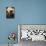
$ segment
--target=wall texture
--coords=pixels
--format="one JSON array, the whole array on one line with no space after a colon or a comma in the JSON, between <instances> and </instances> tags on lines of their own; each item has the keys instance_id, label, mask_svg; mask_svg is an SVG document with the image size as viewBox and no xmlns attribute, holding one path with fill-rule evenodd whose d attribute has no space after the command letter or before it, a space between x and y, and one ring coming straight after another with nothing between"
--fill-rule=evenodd
<instances>
[{"instance_id":1,"label":"wall texture","mask_svg":"<svg viewBox=\"0 0 46 46\"><path fill-rule=\"evenodd\" d=\"M7 44L8 42L7 35L8 37L9 32L16 32L17 35L18 30L17 29L17 25L20 24L46 24L46 0L1 0L0 3L0 44ZM15 15L15 19L6 19L6 7L9 6L14 6L15 8L15 12L16 10ZM16 42L17 44L17 40L16 38Z\"/></svg>"}]
</instances>

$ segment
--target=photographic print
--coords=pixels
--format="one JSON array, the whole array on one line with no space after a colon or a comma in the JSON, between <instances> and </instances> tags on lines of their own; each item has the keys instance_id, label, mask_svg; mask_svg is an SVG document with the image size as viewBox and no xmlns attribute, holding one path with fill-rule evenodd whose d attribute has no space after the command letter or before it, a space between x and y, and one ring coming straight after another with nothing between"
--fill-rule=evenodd
<instances>
[{"instance_id":1,"label":"photographic print","mask_svg":"<svg viewBox=\"0 0 46 46\"><path fill-rule=\"evenodd\" d=\"M46 25L28 25L24 24L26 25L20 25L18 26L22 29L18 30L20 31L20 40L24 39L34 41L46 41Z\"/></svg>"},{"instance_id":2,"label":"photographic print","mask_svg":"<svg viewBox=\"0 0 46 46\"><path fill-rule=\"evenodd\" d=\"M13 7L6 7L6 18L14 18L15 16L15 8Z\"/></svg>"},{"instance_id":3,"label":"photographic print","mask_svg":"<svg viewBox=\"0 0 46 46\"><path fill-rule=\"evenodd\" d=\"M46 43L46 25L41 25L37 24L39 25L35 24L36 25L32 24L19 24L18 27L18 40L20 44L20 46L32 46L30 45L35 46L33 45L37 46L38 45L39 46L44 44L42 43ZM41 44L40 45L40 43L41 43ZM46 45L45 44L45 46L46 46Z\"/></svg>"}]
</instances>

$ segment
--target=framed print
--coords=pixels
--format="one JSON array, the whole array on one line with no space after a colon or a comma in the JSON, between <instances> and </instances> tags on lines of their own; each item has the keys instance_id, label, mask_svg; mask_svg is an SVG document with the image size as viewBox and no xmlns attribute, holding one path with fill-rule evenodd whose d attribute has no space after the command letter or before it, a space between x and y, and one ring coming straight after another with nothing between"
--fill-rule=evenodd
<instances>
[{"instance_id":1,"label":"framed print","mask_svg":"<svg viewBox=\"0 0 46 46\"><path fill-rule=\"evenodd\" d=\"M14 18L15 16L15 8L13 7L6 7L6 18Z\"/></svg>"},{"instance_id":2,"label":"framed print","mask_svg":"<svg viewBox=\"0 0 46 46\"><path fill-rule=\"evenodd\" d=\"M22 24L18 25L18 33L19 33L21 34L17 36L21 36L19 38L21 42L21 40L25 40L38 41L46 41L46 25L38 25L34 24L36 25L31 24L33 25L29 24Z\"/></svg>"}]
</instances>

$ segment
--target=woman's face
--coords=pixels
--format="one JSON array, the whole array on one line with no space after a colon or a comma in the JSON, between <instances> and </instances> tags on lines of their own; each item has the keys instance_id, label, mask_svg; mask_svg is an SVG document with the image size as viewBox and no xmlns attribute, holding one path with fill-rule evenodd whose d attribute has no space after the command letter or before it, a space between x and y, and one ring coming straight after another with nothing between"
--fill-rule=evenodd
<instances>
[{"instance_id":1,"label":"woman's face","mask_svg":"<svg viewBox=\"0 0 46 46\"><path fill-rule=\"evenodd\" d=\"M13 13L12 9L9 13L9 15L10 17Z\"/></svg>"}]
</instances>

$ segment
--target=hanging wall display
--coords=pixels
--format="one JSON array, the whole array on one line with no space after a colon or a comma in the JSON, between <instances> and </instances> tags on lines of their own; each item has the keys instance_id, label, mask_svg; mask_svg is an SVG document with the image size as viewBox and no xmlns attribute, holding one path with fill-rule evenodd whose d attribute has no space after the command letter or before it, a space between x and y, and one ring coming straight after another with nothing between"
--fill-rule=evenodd
<instances>
[{"instance_id":1,"label":"hanging wall display","mask_svg":"<svg viewBox=\"0 0 46 46\"><path fill-rule=\"evenodd\" d=\"M19 31L18 34L20 31L20 38L19 36L20 40L24 40L25 38L25 40L38 41L46 41L46 25L36 25L24 24L20 25L22 24L18 25L18 31ZM19 29L19 28L20 28L21 29Z\"/></svg>"},{"instance_id":2,"label":"hanging wall display","mask_svg":"<svg viewBox=\"0 0 46 46\"><path fill-rule=\"evenodd\" d=\"M9 18L7 19L11 18L15 18L15 8L13 7L6 7L6 18Z\"/></svg>"}]
</instances>

